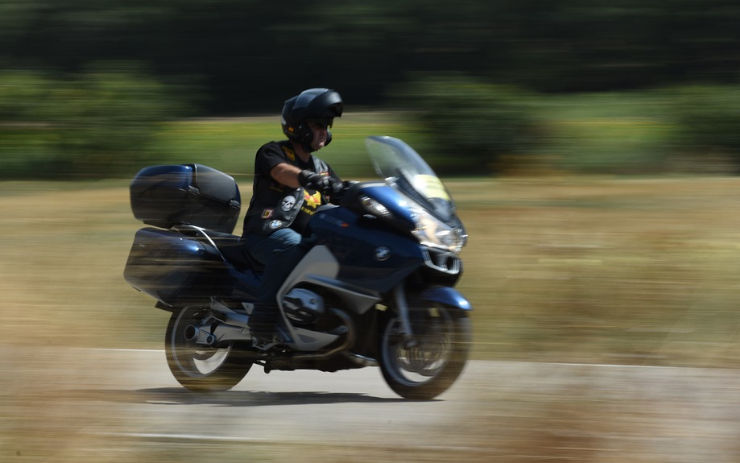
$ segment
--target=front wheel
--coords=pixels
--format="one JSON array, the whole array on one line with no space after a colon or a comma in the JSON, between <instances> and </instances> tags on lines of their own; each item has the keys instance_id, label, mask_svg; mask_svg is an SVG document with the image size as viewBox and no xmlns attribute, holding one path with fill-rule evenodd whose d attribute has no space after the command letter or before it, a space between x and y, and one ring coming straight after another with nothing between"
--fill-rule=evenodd
<instances>
[{"instance_id":1,"label":"front wheel","mask_svg":"<svg viewBox=\"0 0 740 463\"><path fill-rule=\"evenodd\" d=\"M461 373L466 362L472 338L472 330L470 321L465 313L452 312L444 307L433 306L426 308L417 308L410 310L410 319L413 335L409 340L403 333L400 319L394 314L390 314L385 323L380 336L380 365L382 373L387 383L396 393L405 398L419 400L430 400L448 389Z\"/></svg>"},{"instance_id":2,"label":"front wheel","mask_svg":"<svg viewBox=\"0 0 740 463\"><path fill-rule=\"evenodd\" d=\"M243 352L233 343L222 345L208 346L197 343L193 338L192 333L195 327L201 327L207 324L211 316L209 308L199 307L186 307L173 313L167 327L165 339L165 350L169 368L178 382L188 389L196 391L219 391L228 390L242 380L251 367L252 363L246 359Z\"/></svg>"}]
</instances>

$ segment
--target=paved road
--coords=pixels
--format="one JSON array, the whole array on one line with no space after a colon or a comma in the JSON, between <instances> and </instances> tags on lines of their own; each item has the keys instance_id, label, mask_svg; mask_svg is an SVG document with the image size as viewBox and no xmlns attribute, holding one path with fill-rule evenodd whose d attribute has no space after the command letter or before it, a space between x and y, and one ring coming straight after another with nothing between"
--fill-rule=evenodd
<instances>
[{"instance_id":1,"label":"paved road","mask_svg":"<svg viewBox=\"0 0 740 463\"><path fill-rule=\"evenodd\" d=\"M264 373L257 367L232 391L213 394L193 394L180 387L168 372L163 352L135 350L29 349L0 347L3 356L2 371L0 461L76 461L448 461L719 462L740 462L740 372L734 370L511 362L470 362L457 384L433 402L416 402L400 399L385 384L377 368L331 373L305 371Z\"/></svg>"}]
</instances>

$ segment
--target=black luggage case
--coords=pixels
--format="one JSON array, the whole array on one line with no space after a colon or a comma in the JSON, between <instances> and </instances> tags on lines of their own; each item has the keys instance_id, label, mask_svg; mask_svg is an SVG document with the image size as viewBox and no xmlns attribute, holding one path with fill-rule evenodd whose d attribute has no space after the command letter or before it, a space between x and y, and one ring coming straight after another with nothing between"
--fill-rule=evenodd
<instances>
[{"instance_id":1,"label":"black luggage case","mask_svg":"<svg viewBox=\"0 0 740 463\"><path fill-rule=\"evenodd\" d=\"M233 177L217 170L200 164L173 165L153 166L142 169L135 177L130 186L131 207L135 217L147 224L162 228L169 228L175 225L189 224L224 233L232 233L237 222L241 206L241 201L238 186Z\"/></svg>"},{"instance_id":2,"label":"black luggage case","mask_svg":"<svg viewBox=\"0 0 740 463\"><path fill-rule=\"evenodd\" d=\"M230 276L229 270L216 249L209 245L186 237L179 233L173 231L154 228L144 228L137 231L124 272L124 279L135 288L159 300L172 305L207 301L207 296L222 296L230 294L234 281Z\"/></svg>"}]
</instances>

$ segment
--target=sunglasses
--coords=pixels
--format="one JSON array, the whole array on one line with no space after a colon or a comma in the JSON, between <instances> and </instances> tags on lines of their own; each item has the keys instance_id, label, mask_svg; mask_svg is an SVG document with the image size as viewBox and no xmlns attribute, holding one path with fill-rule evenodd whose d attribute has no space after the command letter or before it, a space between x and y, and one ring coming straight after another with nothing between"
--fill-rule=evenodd
<instances>
[{"instance_id":1,"label":"sunglasses","mask_svg":"<svg viewBox=\"0 0 740 463\"><path fill-rule=\"evenodd\" d=\"M324 119L311 119L307 120L307 123L311 124L321 129L327 129L332 126L333 120L332 118L328 118Z\"/></svg>"}]
</instances>

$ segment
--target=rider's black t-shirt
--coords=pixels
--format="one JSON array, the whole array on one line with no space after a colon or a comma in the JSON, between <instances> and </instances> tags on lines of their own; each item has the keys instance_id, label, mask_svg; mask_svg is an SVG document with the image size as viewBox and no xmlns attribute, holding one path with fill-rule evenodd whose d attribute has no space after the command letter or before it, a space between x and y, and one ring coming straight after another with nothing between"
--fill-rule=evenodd
<instances>
[{"instance_id":1,"label":"rider's black t-shirt","mask_svg":"<svg viewBox=\"0 0 740 463\"><path fill-rule=\"evenodd\" d=\"M303 234L310 216L314 214L319 206L326 203L327 199L318 192L301 188L295 189L281 184L274 180L270 174L271 170L280 163L287 163L295 166L302 170L306 169L325 175L330 175L338 180L340 179L326 162L312 155L307 162L303 162L295 153L290 142L286 140L279 142L270 142L262 146L256 154L253 187L253 193L244 223L244 234L251 233L268 234L278 229L289 227Z\"/></svg>"}]
</instances>

